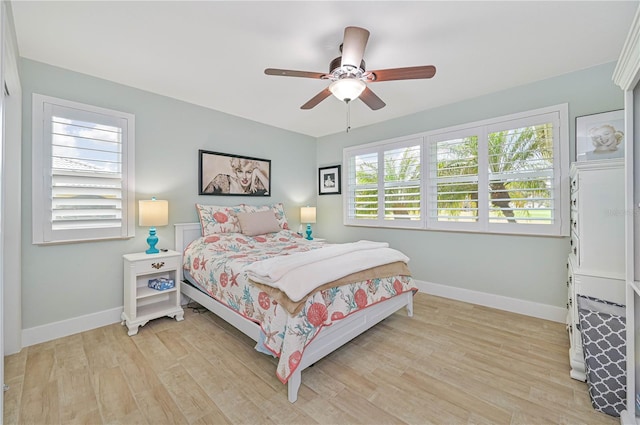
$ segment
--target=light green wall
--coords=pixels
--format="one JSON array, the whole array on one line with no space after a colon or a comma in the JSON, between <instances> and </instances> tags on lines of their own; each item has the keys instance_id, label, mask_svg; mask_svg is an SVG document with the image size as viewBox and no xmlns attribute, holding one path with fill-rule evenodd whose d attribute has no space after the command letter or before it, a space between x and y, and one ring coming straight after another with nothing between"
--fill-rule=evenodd
<instances>
[{"instance_id":1,"label":"light green wall","mask_svg":"<svg viewBox=\"0 0 640 425\"><path fill-rule=\"evenodd\" d=\"M343 226L342 221L342 196L318 196L317 233L335 242L362 239L385 240L411 257L410 267L415 277L420 280L556 306L564 306L567 298L566 280L567 276L566 260L569 249L568 238L456 233L439 231L379 229ZM354 128L348 133L335 134L318 139L317 154L319 167L342 163L342 148L510 114L563 103L569 103L570 141L571 158L574 156L574 137L575 117L595 113L623 108L623 96L621 91L611 80L615 64L611 63L434 109L363 128Z\"/></svg>"},{"instance_id":2,"label":"light green wall","mask_svg":"<svg viewBox=\"0 0 640 425\"><path fill-rule=\"evenodd\" d=\"M135 239L47 246L36 246L31 243L31 125L32 92L135 114L136 124L135 164L136 170L136 199L148 199L153 196L170 201L169 226L158 228L159 247L174 247L173 223L198 221L194 203L226 205L241 203L264 204L283 201L292 227L297 228L299 215L297 207L315 202L316 184L316 151L314 138L272 127L147 92L28 60L21 59L20 74L23 90L22 209L22 259L23 329L123 306L122 254L145 250L148 228L137 228ZM272 161L272 196L267 198L208 196L198 196L198 149L202 149L268 159Z\"/></svg>"},{"instance_id":3,"label":"light green wall","mask_svg":"<svg viewBox=\"0 0 640 425\"><path fill-rule=\"evenodd\" d=\"M283 202L293 229L298 225L298 205L318 205L318 221L313 233L337 242L362 239L385 240L411 257L411 267L416 279L562 307L566 301L566 254L569 248L567 238L557 238L347 227L342 224L342 195L316 196L317 167L341 163L343 147L387 139L562 103L569 103L571 142L574 137L575 116L623 108L622 92L610 81L615 64L608 64L362 128L355 127L350 131L315 139L81 74L22 59L20 63L20 75L23 88L22 228L23 324L24 329L122 306L122 254L144 250L147 229L139 228L135 239L49 246L31 245L31 93L38 93L132 113L136 115L136 198L147 199L153 195L170 200L170 223L197 221L194 203L222 204ZM197 196L197 149L204 149L272 159L272 195L269 199ZM173 246L173 227L159 228L160 246Z\"/></svg>"}]
</instances>

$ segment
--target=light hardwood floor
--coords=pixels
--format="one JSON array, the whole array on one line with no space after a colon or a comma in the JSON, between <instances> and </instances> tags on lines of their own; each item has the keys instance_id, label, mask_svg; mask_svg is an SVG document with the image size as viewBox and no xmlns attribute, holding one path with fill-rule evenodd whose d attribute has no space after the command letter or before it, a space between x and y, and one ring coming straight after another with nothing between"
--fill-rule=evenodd
<instances>
[{"instance_id":1,"label":"light hardwood floor","mask_svg":"<svg viewBox=\"0 0 640 425\"><path fill-rule=\"evenodd\" d=\"M620 420L592 410L586 384L569 378L568 343L565 325L417 293L413 319L402 310L303 372L303 383L296 404L288 403L286 387L275 376L276 360L253 350L254 342L208 312L202 314L187 308L182 323L166 318L149 322L136 336L128 337L125 327L116 324L22 349L21 353L5 358L5 381L11 386L5 394L4 424L229 424L402 424L617 424Z\"/></svg>"}]
</instances>

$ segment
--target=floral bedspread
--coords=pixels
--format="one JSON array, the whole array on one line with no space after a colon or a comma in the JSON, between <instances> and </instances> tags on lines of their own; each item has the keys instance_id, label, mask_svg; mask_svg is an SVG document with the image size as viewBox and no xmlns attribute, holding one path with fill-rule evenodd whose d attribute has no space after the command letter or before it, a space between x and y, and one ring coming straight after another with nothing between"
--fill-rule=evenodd
<instances>
[{"instance_id":1,"label":"floral bedspread","mask_svg":"<svg viewBox=\"0 0 640 425\"><path fill-rule=\"evenodd\" d=\"M276 375L285 384L299 364L305 348L324 326L328 326L352 313L404 292L417 289L410 276L399 276L370 280L327 289L313 294L306 302L299 314L292 316L266 293L249 283L244 269L250 263L276 256L322 248L325 243L306 240L288 229L275 233L252 237L237 233L223 233L197 239L188 246L183 257L183 265L202 290L245 317L259 324L263 333L263 346L279 359ZM259 343L256 349L262 351Z\"/></svg>"}]
</instances>

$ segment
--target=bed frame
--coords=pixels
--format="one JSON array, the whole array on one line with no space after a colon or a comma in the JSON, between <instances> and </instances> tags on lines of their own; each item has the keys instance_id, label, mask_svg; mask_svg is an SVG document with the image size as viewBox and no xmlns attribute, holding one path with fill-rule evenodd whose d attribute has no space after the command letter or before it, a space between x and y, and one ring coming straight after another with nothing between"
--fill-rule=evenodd
<instances>
[{"instance_id":1,"label":"bed frame","mask_svg":"<svg viewBox=\"0 0 640 425\"><path fill-rule=\"evenodd\" d=\"M306 348L297 369L293 373L288 381L288 399L292 404L296 401L299 388L301 384L301 374L304 369L310 366L402 308L406 307L408 316L413 317L413 293L410 291L381 302L350 315L328 327L323 328ZM258 325L242 316L191 285L185 284L180 286L183 295L195 301L238 329L257 342L259 338L260 329ZM175 225L175 250L182 253L190 242L201 236L201 227L199 223L180 223ZM179 270L179 281L183 281L182 266Z\"/></svg>"}]
</instances>

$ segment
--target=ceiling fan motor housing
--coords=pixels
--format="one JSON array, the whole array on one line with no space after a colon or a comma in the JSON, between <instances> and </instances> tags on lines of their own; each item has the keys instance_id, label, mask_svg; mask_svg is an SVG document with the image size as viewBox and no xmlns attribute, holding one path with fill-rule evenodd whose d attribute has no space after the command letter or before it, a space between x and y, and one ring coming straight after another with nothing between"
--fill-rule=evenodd
<instances>
[{"instance_id":1,"label":"ceiling fan motor housing","mask_svg":"<svg viewBox=\"0 0 640 425\"><path fill-rule=\"evenodd\" d=\"M361 60L359 68L348 66L341 67L342 57L338 57L331 61L329 69L330 78L333 80L336 80L344 78L362 78L364 75L366 70L365 65L365 61Z\"/></svg>"}]
</instances>

